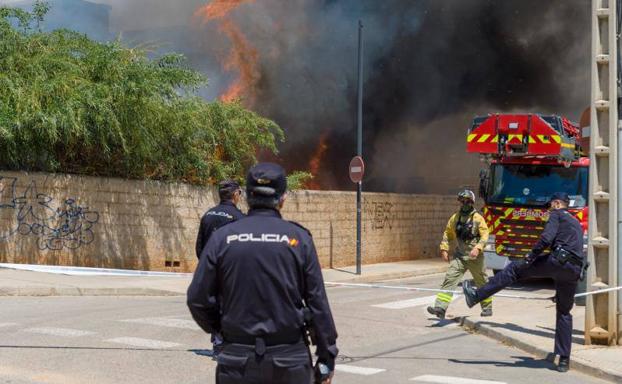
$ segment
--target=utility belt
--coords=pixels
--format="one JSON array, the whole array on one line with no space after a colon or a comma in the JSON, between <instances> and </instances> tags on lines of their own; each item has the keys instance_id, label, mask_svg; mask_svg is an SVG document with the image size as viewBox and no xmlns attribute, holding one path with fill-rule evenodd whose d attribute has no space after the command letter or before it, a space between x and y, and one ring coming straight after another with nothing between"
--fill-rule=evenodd
<instances>
[{"instance_id":1,"label":"utility belt","mask_svg":"<svg viewBox=\"0 0 622 384\"><path fill-rule=\"evenodd\" d=\"M554 248L551 254L553 258L559 262L563 267L567 262L580 268L580 280L584 280L586 271L589 266L589 262L584 258L564 249L563 247L559 246Z\"/></svg>"},{"instance_id":2,"label":"utility belt","mask_svg":"<svg viewBox=\"0 0 622 384\"><path fill-rule=\"evenodd\" d=\"M551 254L560 264L564 265L567 263L569 263L579 267L583 266L584 261L583 257L578 256L573 253L566 250L560 246L554 248Z\"/></svg>"},{"instance_id":3,"label":"utility belt","mask_svg":"<svg viewBox=\"0 0 622 384\"><path fill-rule=\"evenodd\" d=\"M296 333L286 333L257 336L247 335L235 335L227 334L223 335L225 342L259 347L261 350L261 346L265 347L278 345L291 344L295 344L302 341L303 337L302 333Z\"/></svg>"}]
</instances>

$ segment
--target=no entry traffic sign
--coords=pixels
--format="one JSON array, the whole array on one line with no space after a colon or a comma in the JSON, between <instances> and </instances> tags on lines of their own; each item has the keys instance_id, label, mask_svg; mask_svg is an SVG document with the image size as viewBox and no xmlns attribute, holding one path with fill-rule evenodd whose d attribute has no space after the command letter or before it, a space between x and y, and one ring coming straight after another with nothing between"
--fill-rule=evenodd
<instances>
[{"instance_id":1,"label":"no entry traffic sign","mask_svg":"<svg viewBox=\"0 0 622 384\"><path fill-rule=\"evenodd\" d=\"M352 182L357 183L361 182L363 178L364 174L364 163L362 157L356 155L351 161L349 165L349 175Z\"/></svg>"}]
</instances>

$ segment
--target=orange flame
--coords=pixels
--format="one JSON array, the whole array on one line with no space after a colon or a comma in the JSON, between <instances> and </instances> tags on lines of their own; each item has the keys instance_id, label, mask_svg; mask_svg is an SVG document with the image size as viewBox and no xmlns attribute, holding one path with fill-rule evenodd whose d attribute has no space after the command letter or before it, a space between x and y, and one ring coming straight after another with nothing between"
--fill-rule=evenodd
<instances>
[{"instance_id":1,"label":"orange flame","mask_svg":"<svg viewBox=\"0 0 622 384\"><path fill-rule=\"evenodd\" d=\"M219 30L227 36L232 44L231 50L229 54L222 64L225 71L238 71L238 77L220 97L223 102L231 102L243 98L246 105L253 105L255 98L254 89L260 79L261 75L258 69L258 52L248 41L236 24L231 20L227 16L241 4L254 1L255 0L214 0L211 2L201 7L195 12L194 16L202 20L204 24L216 19L221 20Z\"/></svg>"},{"instance_id":2,"label":"orange flame","mask_svg":"<svg viewBox=\"0 0 622 384\"><path fill-rule=\"evenodd\" d=\"M238 6L246 2L250 2L255 0L214 0L207 4L201 7L195 12L195 16L196 16L204 20L204 22L208 22L211 20L216 19L223 18L228 15L231 11L235 10Z\"/></svg>"},{"instance_id":3,"label":"orange flame","mask_svg":"<svg viewBox=\"0 0 622 384\"><path fill-rule=\"evenodd\" d=\"M328 138L328 132L323 132L320 137L320 140L308 165L309 171L313 176L313 178L305 184L308 189L313 189L317 190L322 188L317 178L322 164L323 158L328 148L327 140Z\"/></svg>"},{"instance_id":4,"label":"orange flame","mask_svg":"<svg viewBox=\"0 0 622 384\"><path fill-rule=\"evenodd\" d=\"M221 100L228 102L238 99L244 94L248 97L247 101L250 105L254 104L254 87L260 79L261 73L257 70L258 56L258 51L252 46L251 46L243 34L235 24L229 20L224 20L221 26L221 30L228 36L233 45L232 49L224 65L225 70L238 70L239 76L237 79L221 97Z\"/></svg>"}]
</instances>

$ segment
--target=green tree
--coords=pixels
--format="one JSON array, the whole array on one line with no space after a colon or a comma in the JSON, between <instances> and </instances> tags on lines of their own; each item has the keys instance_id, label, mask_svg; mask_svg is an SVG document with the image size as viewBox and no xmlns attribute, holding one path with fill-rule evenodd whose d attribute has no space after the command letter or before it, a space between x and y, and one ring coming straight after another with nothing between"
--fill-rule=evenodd
<instances>
[{"instance_id":1,"label":"green tree","mask_svg":"<svg viewBox=\"0 0 622 384\"><path fill-rule=\"evenodd\" d=\"M256 161L256 153L261 150L275 153L277 143L283 140L283 132L274 122L243 108L240 103L207 102L196 95L196 90L208 82L202 74L187 67L183 55L170 54L154 59L149 58L145 50L124 47L120 41L105 43L96 42L84 35L70 30L40 31L39 26L49 8L45 2L37 2L33 13L0 6L0 168L13 169L180 181L197 184L212 183L225 177L243 178L245 170Z\"/></svg>"}]
</instances>

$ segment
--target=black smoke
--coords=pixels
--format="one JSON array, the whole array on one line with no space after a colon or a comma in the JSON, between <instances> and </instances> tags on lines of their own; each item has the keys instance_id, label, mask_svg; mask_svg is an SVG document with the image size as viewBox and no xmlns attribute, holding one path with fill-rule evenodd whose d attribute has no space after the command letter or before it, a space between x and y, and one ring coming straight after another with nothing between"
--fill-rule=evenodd
<instances>
[{"instance_id":1,"label":"black smoke","mask_svg":"<svg viewBox=\"0 0 622 384\"><path fill-rule=\"evenodd\" d=\"M524 111L562 114L576 120L589 102L590 0L550 1L528 0L487 1L483 0L444 0L412 1L337 0L324 2L298 1L299 10L280 11L264 3L266 7L285 19L282 32L259 44L266 50L277 45L280 54L264 59L257 108L263 113L276 119L287 132L288 142L283 146L281 155L291 169L304 168L321 132L329 131L328 149L319 178L326 188L352 189L347 176L347 164L355 149L357 19L363 20L365 42L364 155L369 173L365 180L365 189L375 191L444 193L475 182L479 167L477 156L465 153L466 130L473 116L490 112Z\"/></svg>"}]
</instances>

